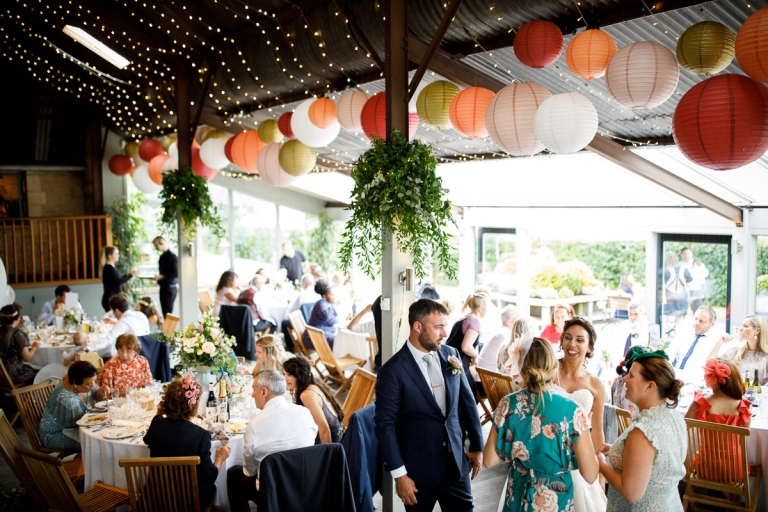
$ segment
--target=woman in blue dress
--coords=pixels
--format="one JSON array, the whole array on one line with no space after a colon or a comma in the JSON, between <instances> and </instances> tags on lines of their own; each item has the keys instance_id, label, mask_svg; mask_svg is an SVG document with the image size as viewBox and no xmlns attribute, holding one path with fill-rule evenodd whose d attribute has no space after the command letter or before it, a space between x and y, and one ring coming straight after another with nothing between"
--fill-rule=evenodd
<instances>
[{"instance_id":1,"label":"woman in blue dress","mask_svg":"<svg viewBox=\"0 0 768 512\"><path fill-rule=\"evenodd\" d=\"M313 307L309 318L307 322L308 325L322 330L329 345L332 349L335 338L338 315L334 305L334 301L333 288L326 281L321 279L316 282L314 289L315 293L321 296L321 300L318 300ZM309 333L306 330L303 335L304 344L309 348L313 350L314 346L309 337Z\"/></svg>"},{"instance_id":2,"label":"woman in blue dress","mask_svg":"<svg viewBox=\"0 0 768 512\"><path fill-rule=\"evenodd\" d=\"M80 442L76 440L78 427L76 423L86 412L92 402L104 400L104 394L100 388L96 387L97 369L88 361L79 361L74 363L69 367L68 374L54 390L49 397L42 417L39 431L41 442L47 448L67 450L80 450ZM72 429L70 438L64 431L68 429Z\"/></svg>"},{"instance_id":3,"label":"woman in blue dress","mask_svg":"<svg viewBox=\"0 0 768 512\"><path fill-rule=\"evenodd\" d=\"M503 512L531 511L550 512L570 512L574 511L573 484L570 471L577 469L588 483L594 482L598 474L598 465L589 432L591 415L570 398L550 392L558 370L558 364L551 342L541 338L534 338L527 351L524 346L521 373L526 387L503 398L496 409L490 434L484 450L485 467L491 468L501 461L511 462L503 505Z\"/></svg>"}]
</instances>

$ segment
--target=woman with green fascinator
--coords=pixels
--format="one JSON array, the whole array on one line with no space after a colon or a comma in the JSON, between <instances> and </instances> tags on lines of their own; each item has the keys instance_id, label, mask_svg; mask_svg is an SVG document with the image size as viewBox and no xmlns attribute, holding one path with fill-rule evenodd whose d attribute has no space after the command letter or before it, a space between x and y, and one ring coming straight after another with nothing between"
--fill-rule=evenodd
<instances>
[{"instance_id":1,"label":"woman with green fascinator","mask_svg":"<svg viewBox=\"0 0 768 512\"><path fill-rule=\"evenodd\" d=\"M619 512L683 511L676 486L686 473L684 462L687 448L686 426L682 416L676 409L683 382L675 377L675 371L664 351L638 346L629 351L622 366L625 371L626 398L636 405L639 410L637 417L612 446L605 445L599 456L599 469L610 485L607 510Z\"/></svg>"}]
</instances>

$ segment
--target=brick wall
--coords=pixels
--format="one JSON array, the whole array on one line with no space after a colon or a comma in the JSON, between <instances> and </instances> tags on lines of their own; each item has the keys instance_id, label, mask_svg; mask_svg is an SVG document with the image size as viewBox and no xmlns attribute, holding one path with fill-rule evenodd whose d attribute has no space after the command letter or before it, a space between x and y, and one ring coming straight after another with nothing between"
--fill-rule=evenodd
<instances>
[{"instance_id":1,"label":"brick wall","mask_svg":"<svg viewBox=\"0 0 768 512\"><path fill-rule=\"evenodd\" d=\"M26 172L28 211L28 216L32 217L49 216L85 215L83 188L84 172L56 171L47 171L45 172Z\"/></svg>"}]
</instances>

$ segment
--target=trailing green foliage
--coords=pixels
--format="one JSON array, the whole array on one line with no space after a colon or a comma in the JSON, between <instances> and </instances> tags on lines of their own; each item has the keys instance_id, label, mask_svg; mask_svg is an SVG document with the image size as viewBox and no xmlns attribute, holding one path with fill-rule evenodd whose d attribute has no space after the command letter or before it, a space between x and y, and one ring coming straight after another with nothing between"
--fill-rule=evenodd
<instances>
[{"instance_id":1,"label":"trailing green foliage","mask_svg":"<svg viewBox=\"0 0 768 512\"><path fill-rule=\"evenodd\" d=\"M197 222L209 229L212 235L219 239L225 237L218 211L210 195L205 178L195 175L190 166L180 170L174 170L163 174L163 188L159 195L162 201L162 215L160 220L166 233L176 228L177 222L181 219L185 236L189 239L193 239L197 229Z\"/></svg>"},{"instance_id":2,"label":"trailing green foliage","mask_svg":"<svg viewBox=\"0 0 768 512\"><path fill-rule=\"evenodd\" d=\"M139 249L140 245L147 241L143 211L148 205L142 194L135 194L128 197L113 201L113 205L106 209L106 213L112 217L112 226L113 244L122 255L116 265L118 271L122 274L136 268L141 263L142 255ZM135 288L142 286L141 281L137 279L132 279L123 285L129 293Z\"/></svg>"},{"instance_id":3,"label":"trailing green foliage","mask_svg":"<svg viewBox=\"0 0 768 512\"><path fill-rule=\"evenodd\" d=\"M337 268L339 264L337 254L339 247L339 224L330 219L326 211L321 211L318 216L319 223L317 228L311 230L308 234L307 256L310 261L318 263L327 273ZM294 240L294 248L296 244Z\"/></svg>"},{"instance_id":4,"label":"trailing green foliage","mask_svg":"<svg viewBox=\"0 0 768 512\"><path fill-rule=\"evenodd\" d=\"M375 137L371 148L359 157L353 168L351 175L355 182L350 207L352 218L346 225L343 244L339 252L342 269L350 269L356 259L364 272L373 278L378 274L386 244L382 233L389 232L394 234L398 248L412 256L417 277L422 281L431 273L430 258L434 258L450 280L456 277L456 260L451 256L450 236L446 229L448 222L454 223L451 213L451 203L443 197L447 191L436 173L437 162L431 146L418 140L407 141L397 129L392 131L389 142Z\"/></svg>"}]
</instances>

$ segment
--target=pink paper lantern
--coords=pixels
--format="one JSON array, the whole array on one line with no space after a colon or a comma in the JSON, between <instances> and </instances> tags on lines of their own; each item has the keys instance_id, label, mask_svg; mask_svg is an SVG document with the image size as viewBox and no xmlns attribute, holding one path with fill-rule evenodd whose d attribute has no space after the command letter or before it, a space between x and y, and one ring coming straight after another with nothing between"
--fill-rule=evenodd
<instances>
[{"instance_id":1,"label":"pink paper lantern","mask_svg":"<svg viewBox=\"0 0 768 512\"><path fill-rule=\"evenodd\" d=\"M282 188L291 185L298 177L285 172L280 166L279 161L279 153L284 143L280 142L274 142L266 145L259 154L258 160L259 176L267 183L272 186Z\"/></svg>"},{"instance_id":2,"label":"pink paper lantern","mask_svg":"<svg viewBox=\"0 0 768 512\"><path fill-rule=\"evenodd\" d=\"M537 111L542 102L551 96L550 92L542 86L534 82L525 82L517 84L512 84L501 89L492 100L486 112L486 125L491 139L500 148L513 156L530 156L540 152L544 149L544 145L536 136L534 129L534 119Z\"/></svg>"},{"instance_id":3,"label":"pink paper lantern","mask_svg":"<svg viewBox=\"0 0 768 512\"><path fill-rule=\"evenodd\" d=\"M606 87L613 98L620 104L633 110L641 110L653 108L665 102L674 92L678 84L679 76L678 64L673 52L661 44L650 41L645 41L627 45L618 51L609 62L605 77Z\"/></svg>"}]
</instances>

